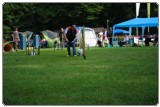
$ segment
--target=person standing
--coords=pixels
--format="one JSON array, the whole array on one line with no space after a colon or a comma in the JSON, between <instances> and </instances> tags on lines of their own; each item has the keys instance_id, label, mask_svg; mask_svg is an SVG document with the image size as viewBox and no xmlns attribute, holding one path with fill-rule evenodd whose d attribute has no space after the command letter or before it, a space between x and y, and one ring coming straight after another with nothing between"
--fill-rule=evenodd
<instances>
[{"instance_id":1,"label":"person standing","mask_svg":"<svg viewBox=\"0 0 160 107\"><path fill-rule=\"evenodd\" d=\"M18 42L20 41L19 36L18 28L15 28L15 32L14 30L12 37L13 35L13 40L16 51L18 51Z\"/></svg>"},{"instance_id":2,"label":"person standing","mask_svg":"<svg viewBox=\"0 0 160 107\"><path fill-rule=\"evenodd\" d=\"M64 47L64 29L62 27L61 29L58 36L59 36L60 44L60 48L63 49Z\"/></svg>"},{"instance_id":3,"label":"person standing","mask_svg":"<svg viewBox=\"0 0 160 107\"><path fill-rule=\"evenodd\" d=\"M106 27L104 31L104 36L108 37L107 36L107 34L108 32Z\"/></svg>"},{"instance_id":4,"label":"person standing","mask_svg":"<svg viewBox=\"0 0 160 107\"><path fill-rule=\"evenodd\" d=\"M104 31L103 29L103 31L102 44L102 45L104 48L106 43L108 47L109 44L109 41L107 35L107 31L106 27Z\"/></svg>"},{"instance_id":5,"label":"person standing","mask_svg":"<svg viewBox=\"0 0 160 107\"><path fill-rule=\"evenodd\" d=\"M112 39L112 29L111 26L109 30L107 30L107 35L109 39L110 45L113 46Z\"/></svg>"},{"instance_id":6,"label":"person standing","mask_svg":"<svg viewBox=\"0 0 160 107\"><path fill-rule=\"evenodd\" d=\"M76 25L71 25L73 26L69 26L66 30L65 33L65 39L67 43L67 47L68 55L66 56L70 56L71 54L70 49L71 45L73 49L73 56L76 56L76 43L78 30L76 30Z\"/></svg>"}]
</instances>

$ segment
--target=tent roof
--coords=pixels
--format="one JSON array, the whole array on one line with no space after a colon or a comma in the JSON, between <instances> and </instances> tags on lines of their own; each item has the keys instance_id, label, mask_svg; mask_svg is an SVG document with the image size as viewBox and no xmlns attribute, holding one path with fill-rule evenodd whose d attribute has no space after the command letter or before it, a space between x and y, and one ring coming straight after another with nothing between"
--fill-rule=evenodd
<instances>
[{"instance_id":1,"label":"tent roof","mask_svg":"<svg viewBox=\"0 0 160 107\"><path fill-rule=\"evenodd\" d=\"M114 32L114 34L129 34L129 31L124 30L120 29L115 29Z\"/></svg>"},{"instance_id":2,"label":"tent roof","mask_svg":"<svg viewBox=\"0 0 160 107\"><path fill-rule=\"evenodd\" d=\"M80 31L83 27L84 26L76 26L76 30ZM85 30L93 30L93 29L88 27L84 27ZM69 25L65 30L66 33L68 30Z\"/></svg>"},{"instance_id":3,"label":"tent roof","mask_svg":"<svg viewBox=\"0 0 160 107\"><path fill-rule=\"evenodd\" d=\"M45 30L41 32L42 34L47 36L52 39L56 38L58 34L59 33L55 32L49 30Z\"/></svg>"},{"instance_id":4,"label":"tent roof","mask_svg":"<svg viewBox=\"0 0 160 107\"><path fill-rule=\"evenodd\" d=\"M141 26L148 27L157 27L158 25L158 17L155 17L151 18L135 18L121 23L117 24L116 24L112 27L143 27Z\"/></svg>"}]
</instances>

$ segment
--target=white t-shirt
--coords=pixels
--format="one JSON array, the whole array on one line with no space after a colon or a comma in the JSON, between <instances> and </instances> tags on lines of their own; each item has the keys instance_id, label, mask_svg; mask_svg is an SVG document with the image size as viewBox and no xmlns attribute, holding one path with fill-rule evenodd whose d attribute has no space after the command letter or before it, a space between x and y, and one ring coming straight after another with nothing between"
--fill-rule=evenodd
<instances>
[{"instance_id":1,"label":"white t-shirt","mask_svg":"<svg viewBox=\"0 0 160 107\"><path fill-rule=\"evenodd\" d=\"M126 36L123 41L126 42L129 40L128 36L127 38Z\"/></svg>"}]
</instances>

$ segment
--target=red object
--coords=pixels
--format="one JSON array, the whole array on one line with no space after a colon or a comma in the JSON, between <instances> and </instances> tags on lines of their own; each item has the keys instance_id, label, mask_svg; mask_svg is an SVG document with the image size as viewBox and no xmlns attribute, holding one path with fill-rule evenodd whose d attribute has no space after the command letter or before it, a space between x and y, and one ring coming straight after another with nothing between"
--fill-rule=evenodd
<instances>
[{"instance_id":1,"label":"red object","mask_svg":"<svg viewBox=\"0 0 160 107\"><path fill-rule=\"evenodd\" d=\"M69 26L68 29L69 32L71 30L71 26ZM77 35L78 31L76 28L76 33Z\"/></svg>"},{"instance_id":2,"label":"red object","mask_svg":"<svg viewBox=\"0 0 160 107\"><path fill-rule=\"evenodd\" d=\"M105 38L105 36L103 34L102 40L106 39Z\"/></svg>"}]
</instances>

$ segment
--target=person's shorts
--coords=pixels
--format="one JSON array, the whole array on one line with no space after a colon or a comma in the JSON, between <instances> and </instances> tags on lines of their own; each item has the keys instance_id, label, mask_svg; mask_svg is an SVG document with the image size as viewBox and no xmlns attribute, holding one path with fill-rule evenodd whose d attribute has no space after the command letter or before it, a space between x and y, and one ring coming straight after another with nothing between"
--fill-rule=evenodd
<instances>
[{"instance_id":1,"label":"person's shorts","mask_svg":"<svg viewBox=\"0 0 160 107\"><path fill-rule=\"evenodd\" d=\"M19 38L15 38L14 41L17 46L19 41L20 41Z\"/></svg>"}]
</instances>

